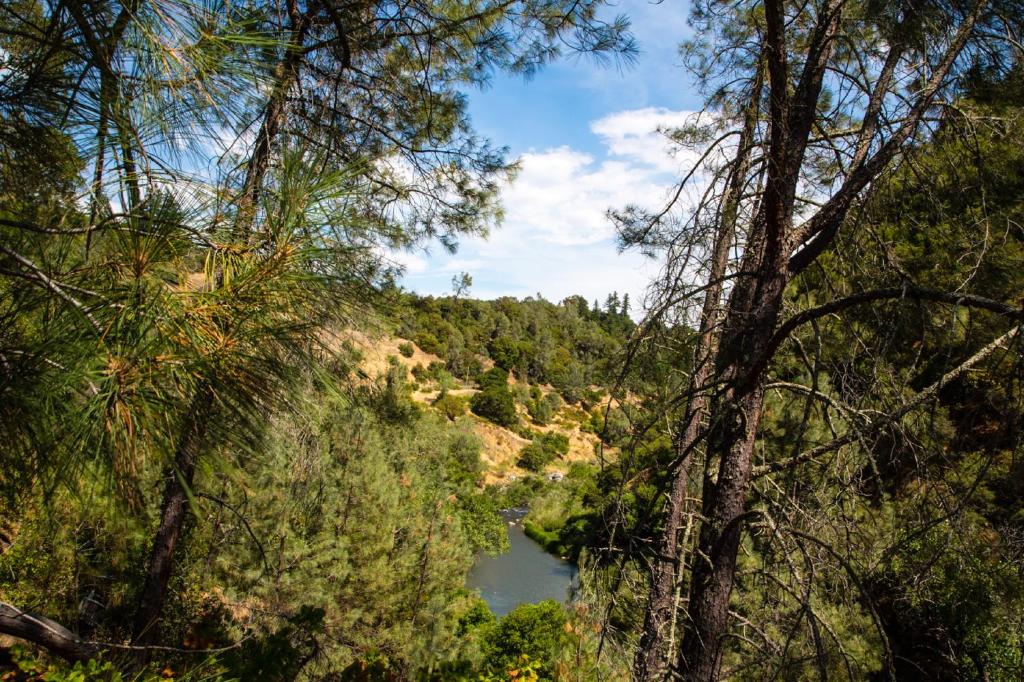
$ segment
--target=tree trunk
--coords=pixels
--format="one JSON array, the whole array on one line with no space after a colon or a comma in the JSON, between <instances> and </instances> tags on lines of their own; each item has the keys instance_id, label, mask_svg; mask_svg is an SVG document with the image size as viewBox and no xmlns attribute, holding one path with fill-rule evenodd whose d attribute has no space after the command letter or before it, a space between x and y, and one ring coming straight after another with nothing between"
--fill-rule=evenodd
<instances>
[{"instance_id":1,"label":"tree trunk","mask_svg":"<svg viewBox=\"0 0 1024 682\"><path fill-rule=\"evenodd\" d=\"M892 45L866 103L861 126L851 143L852 156L841 184L818 210L794 229L794 209L811 134L822 123L817 111L823 83L841 26L844 1L832 0L799 9L814 21L806 25L799 41L786 36L797 25L780 0L764 1L763 57L769 86L766 151L759 173L763 173L763 189L743 252L742 274L731 294L712 376L723 389L709 407L697 405L715 417L706 437L705 471L702 494L703 516L690 584L688 611L675 671L687 680L714 680L720 666L739 546L745 521L754 447L764 404L764 378L779 340L773 341L786 285L830 245L850 208L866 187L885 170L913 136L971 36L987 0L978 0L963 17L941 56L899 120L880 133L886 99L894 88L892 76L904 50L898 41ZM651 610L658 611L669 580L653 581ZM671 507L663 547L672 549L678 513ZM682 469L674 481L670 503L675 505L689 473ZM643 642L657 641L656 627L665 620L648 613L654 639L645 631ZM792 81L790 58L798 52L802 65L799 77ZM905 13L899 28L916 26L914 11ZM663 554L658 559L674 569L676 557ZM658 652L639 652L657 660ZM645 670L635 664L634 674Z\"/></svg>"},{"instance_id":2,"label":"tree trunk","mask_svg":"<svg viewBox=\"0 0 1024 682\"><path fill-rule=\"evenodd\" d=\"M156 641L159 620L166 598L167 586L173 569L175 553L189 509L189 492L192 486L197 462L204 443L213 402L211 389L203 387L194 397L179 439L172 468L167 474L160 521L150 555L149 566L139 599L132 632L132 641L137 644L146 644Z\"/></svg>"},{"instance_id":3,"label":"tree trunk","mask_svg":"<svg viewBox=\"0 0 1024 682\"><path fill-rule=\"evenodd\" d=\"M749 167L762 84L761 68L756 73L726 194L723 199L724 207L712 251L711 266L701 314L701 331L694 354L694 370L690 385L693 395L687 406L681 435L676 446L677 460L667 503L667 517L658 552L652 560L650 591L640 643L634 659L633 679L644 682L662 677L668 652L664 649L676 621L675 612L685 549L678 541L685 517L690 513L690 471L696 451L704 436L704 425L708 415L708 384L715 374L714 358L718 347L721 299L728 262L728 253L733 241L740 202Z\"/></svg>"},{"instance_id":4,"label":"tree trunk","mask_svg":"<svg viewBox=\"0 0 1024 682\"><path fill-rule=\"evenodd\" d=\"M733 301L752 300L750 307L731 308L718 358L718 371L732 386L711 410L717 415L710 435L708 463L703 490L703 516L697 558L694 563L687 619L677 665L686 680L715 680L722 653L722 640L728 625L728 607L734 579L736 560L746 517L746 500L751 478L754 446L764 405L763 373L750 374L751 359L760 357L767 349L777 322L784 290L788 280L781 252L763 263L764 275L749 285L734 291ZM748 289L755 290L750 300L746 296Z\"/></svg>"}]
</instances>

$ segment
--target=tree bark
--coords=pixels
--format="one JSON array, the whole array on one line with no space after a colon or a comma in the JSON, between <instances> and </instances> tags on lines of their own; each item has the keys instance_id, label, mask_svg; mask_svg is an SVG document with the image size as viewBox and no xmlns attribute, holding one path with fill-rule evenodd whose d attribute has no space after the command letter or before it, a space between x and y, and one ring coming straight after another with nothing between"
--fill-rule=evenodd
<instances>
[{"instance_id":1,"label":"tree bark","mask_svg":"<svg viewBox=\"0 0 1024 682\"><path fill-rule=\"evenodd\" d=\"M19 638L44 648L48 651L68 661L78 661L87 660L99 653L99 647L94 643L85 641L65 627L46 617L26 612L8 603L0 602L0 633Z\"/></svg>"},{"instance_id":2,"label":"tree bark","mask_svg":"<svg viewBox=\"0 0 1024 682\"><path fill-rule=\"evenodd\" d=\"M723 638L729 624L728 607L735 576L735 565L742 534L756 438L764 403L763 373L757 360L765 354L777 324L784 291L789 280L787 239L792 222L796 186L811 124L808 120L821 87L820 73L814 72L812 65L823 65L831 48L837 17L827 12L819 18L819 27L814 31L820 42L810 45L806 67L799 86L790 94L784 8L781 0L765 2L765 47L769 87L769 145L764 197L753 223L752 237L743 255L743 271L752 273L733 288L716 361L716 372L729 388L712 404L715 421L710 432L703 488L703 521L699 536L697 557L693 566L688 613L676 665L685 680L714 681L721 661Z\"/></svg>"},{"instance_id":3,"label":"tree bark","mask_svg":"<svg viewBox=\"0 0 1024 682\"><path fill-rule=\"evenodd\" d=\"M701 526L698 552L693 567L689 605L677 666L687 680L714 680L721 658L723 637L728 625L728 606L734 580L736 559L743 530L747 495L751 478L754 446L764 403L763 381L759 378L753 385L736 391L715 403L716 421L710 437L708 463L718 462L717 476L705 475L703 505L704 521ZM759 334L750 329L745 336L752 341L748 349L754 351L767 342L772 327ZM728 354L734 359L729 370L741 370L741 355ZM773 298L780 302L783 285L780 281L772 288L778 292Z\"/></svg>"},{"instance_id":4,"label":"tree bark","mask_svg":"<svg viewBox=\"0 0 1024 682\"><path fill-rule=\"evenodd\" d=\"M213 402L211 389L203 387L194 397L183 427L176 450L174 463L167 475L160 522L152 546L147 573L140 596L133 624L132 641L137 644L147 644L156 641L159 620L166 600L167 587L174 565L174 557L189 510L189 498L198 459L206 437Z\"/></svg>"}]
</instances>

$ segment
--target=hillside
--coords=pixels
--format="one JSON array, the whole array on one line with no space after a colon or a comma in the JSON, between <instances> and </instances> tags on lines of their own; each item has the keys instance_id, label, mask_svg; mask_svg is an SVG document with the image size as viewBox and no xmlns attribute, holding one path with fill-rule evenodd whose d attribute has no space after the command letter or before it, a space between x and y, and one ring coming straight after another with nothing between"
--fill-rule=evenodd
<instances>
[{"instance_id":1,"label":"hillside","mask_svg":"<svg viewBox=\"0 0 1024 682\"><path fill-rule=\"evenodd\" d=\"M549 384L534 385L527 380L509 376L509 388L515 399L515 408L519 423L513 427L499 425L467 409L455 418L467 422L481 443L481 460L485 466L481 482L485 485L500 484L520 479L533 473L517 464L521 451L533 441L525 435L554 433L564 435L568 441L567 452L545 465L539 473L550 474L557 472L565 474L572 463L596 463L601 440L595 433L590 412L581 404L562 403L543 423L532 417L527 406L530 389L539 389L544 396L556 395L556 389ZM425 351L412 341L381 332L368 332L350 329L338 334L339 340L346 342L357 352L359 369L366 382L381 381L395 365L401 367L409 387L409 398L424 409L441 409L437 399L444 393L468 404L481 390L475 381L458 378L440 369L446 364L438 355ZM484 356L477 356L473 359L482 369L494 368L494 361ZM604 457L614 457L615 448L604 444ZM604 395L598 387L592 386L586 388L592 396Z\"/></svg>"}]
</instances>

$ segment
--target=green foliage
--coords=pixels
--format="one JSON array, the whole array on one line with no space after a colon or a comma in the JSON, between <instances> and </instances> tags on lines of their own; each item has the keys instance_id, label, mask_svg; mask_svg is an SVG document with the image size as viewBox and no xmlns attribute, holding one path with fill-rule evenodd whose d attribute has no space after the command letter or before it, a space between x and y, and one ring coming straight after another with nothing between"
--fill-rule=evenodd
<instances>
[{"instance_id":1,"label":"green foliage","mask_svg":"<svg viewBox=\"0 0 1024 682\"><path fill-rule=\"evenodd\" d=\"M1 676L5 679L20 680L37 680L41 682L123 682L125 678L111 662L96 658L72 664L49 663L42 660L23 646L15 645L7 650L14 670ZM157 675L145 675L143 679L158 679Z\"/></svg>"},{"instance_id":2,"label":"green foliage","mask_svg":"<svg viewBox=\"0 0 1024 682\"><path fill-rule=\"evenodd\" d=\"M547 552L556 556L562 556L566 553L566 549L562 544L558 533L548 531L543 527L533 521L527 520L523 523L525 535L536 542Z\"/></svg>"},{"instance_id":3,"label":"green foliage","mask_svg":"<svg viewBox=\"0 0 1024 682\"><path fill-rule=\"evenodd\" d=\"M554 675L555 662L564 648L571 640L566 628L569 618L563 607L552 599L535 604L522 604L499 621L487 645L487 660L491 669L495 671L503 671L518 664L524 655L536 665L536 672L543 679L551 679Z\"/></svg>"},{"instance_id":4,"label":"green foliage","mask_svg":"<svg viewBox=\"0 0 1024 682\"><path fill-rule=\"evenodd\" d=\"M327 338L367 315L396 273L383 254L438 239L451 249L460 235L483 232L498 216L497 191L512 170L503 153L472 132L463 89L500 69L529 73L557 55L562 44L593 52L631 48L626 23L596 21L596 5L539 0L509 8L433 3L380 12L355 5L307 3L283 13L276 3L99 3L71 7L17 0L0 17L0 415L0 485L5 540L3 594L104 642L128 641L133 610L154 596L159 625L145 635L170 648L185 640L225 646L245 641L223 664L246 678L291 679L312 659L330 677L364 659L410 674L462 655L455 630L462 584L474 550L500 550L500 518L474 488L481 466L463 431L413 403L404 367L396 361L370 382L354 381ZM457 325L445 322L409 335L464 377L478 371L472 344L459 345ZM505 386L484 392L479 411L506 425L516 420ZM116 677L109 664L90 662L53 679ZM165 562L152 575L172 576L141 589L149 555ZM168 552L148 551L156 528L171 528ZM444 389L454 381L443 367L430 375ZM542 348L519 359L536 372ZM467 275L455 281L459 296L471 285ZM168 649L155 649L154 658L174 659Z\"/></svg>"},{"instance_id":5,"label":"green foliage","mask_svg":"<svg viewBox=\"0 0 1024 682\"><path fill-rule=\"evenodd\" d=\"M414 351L414 345L410 342L401 342L398 346L399 353L404 357L409 358L413 357Z\"/></svg>"},{"instance_id":6,"label":"green foliage","mask_svg":"<svg viewBox=\"0 0 1024 682\"><path fill-rule=\"evenodd\" d=\"M491 358L496 366L533 383L550 383L570 402L577 402L590 384L608 384L617 373L615 357L626 341L634 326L619 304L614 309L593 311L578 297L571 297L558 304L539 299L518 300L506 297L491 301L485 301L424 297L403 293L400 334L414 339L427 351L420 339L428 339L432 344L433 351L445 357L453 374L466 379L472 375L472 366L480 366L476 356Z\"/></svg>"},{"instance_id":7,"label":"green foliage","mask_svg":"<svg viewBox=\"0 0 1024 682\"><path fill-rule=\"evenodd\" d=\"M493 422L499 426L512 427L518 422L514 399L511 392L507 388L503 389L487 389L473 396L471 400L471 408L474 413Z\"/></svg>"},{"instance_id":8,"label":"green foliage","mask_svg":"<svg viewBox=\"0 0 1024 682\"><path fill-rule=\"evenodd\" d=\"M595 509L602 503L593 466L581 463L574 463L562 481L548 483L532 495L529 512L524 520L524 532L550 553L561 557L568 556L575 562L580 555L594 540Z\"/></svg>"},{"instance_id":9,"label":"green foliage","mask_svg":"<svg viewBox=\"0 0 1024 682\"><path fill-rule=\"evenodd\" d=\"M552 431L543 434L535 439L521 450L517 465L532 471L539 471L552 461L568 453L569 445L568 437L564 434Z\"/></svg>"},{"instance_id":10,"label":"green foliage","mask_svg":"<svg viewBox=\"0 0 1024 682\"><path fill-rule=\"evenodd\" d=\"M508 372L498 367L495 367L480 374L476 380L478 387L482 391L491 388L508 388Z\"/></svg>"},{"instance_id":11,"label":"green foliage","mask_svg":"<svg viewBox=\"0 0 1024 682\"><path fill-rule=\"evenodd\" d=\"M501 508L493 497L471 490L466 490L457 501L461 525L467 541L474 552L484 552L491 555L495 555L508 551L509 546L508 531L505 523L500 514Z\"/></svg>"},{"instance_id":12,"label":"green foliage","mask_svg":"<svg viewBox=\"0 0 1024 682\"><path fill-rule=\"evenodd\" d=\"M317 391L307 396L303 414L276 423L267 451L272 460L248 473L250 525L256 537L279 538L275 543L257 547L244 529L226 527L208 537L212 560L210 579L228 594L241 594L273 604L304 604L324 612L322 636L310 623L282 623L272 616L255 620L257 631L275 646L289 642L301 654L310 634L317 640L321 656L339 671L370 652L391 666L423 665L458 655L461 645L455 634L461 606L458 598L475 551L502 551L507 541L503 522L492 502L476 490L475 481L480 472L479 441L464 428L428 412L398 424L369 403L369 408Z\"/></svg>"},{"instance_id":13,"label":"green foliage","mask_svg":"<svg viewBox=\"0 0 1024 682\"><path fill-rule=\"evenodd\" d=\"M420 408L412 399L413 387L407 382L407 369L393 356L388 359L388 366L383 376L379 378L372 396L376 412L385 419L397 423L409 423L415 420L420 414Z\"/></svg>"},{"instance_id":14,"label":"green foliage","mask_svg":"<svg viewBox=\"0 0 1024 682\"><path fill-rule=\"evenodd\" d=\"M507 373L495 367L481 375L478 380L481 391L473 396L470 403L471 410L476 414L491 421L500 426L507 427L514 427L518 422L518 417L514 397L508 386Z\"/></svg>"},{"instance_id":15,"label":"green foliage","mask_svg":"<svg viewBox=\"0 0 1024 682\"><path fill-rule=\"evenodd\" d=\"M559 395L555 392L551 392L544 394L538 387L532 387L529 400L525 403L528 412L533 421L539 425L547 425L559 411L562 405L562 401Z\"/></svg>"},{"instance_id":16,"label":"green foliage","mask_svg":"<svg viewBox=\"0 0 1024 682\"><path fill-rule=\"evenodd\" d=\"M421 364L417 364L412 370L413 376L419 381L425 383L434 383L443 391L454 388L456 384L454 377L447 370L444 364L437 361L432 361L425 369Z\"/></svg>"},{"instance_id":17,"label":"green foliage","mask_svg":"<svg viewBox=\"0 0 1024 682\"><path fill-rule=\"evenodd\" d=\"M483 473L483 465L480 458L481 443L478 437L471 432L469 424L461 423L457 429L450 433L446 461L445 478L456 485L459 490L474 489L479 476Z\"/></svg>"},{"instance_id":18,"label":"green foliage","mask_svg":"<svg viewBox=\"0 0 1024 682\"><path fill-rule=\"evenodd\" d=\"M626 410L621 407L606 408L602 407L596 407L589 413L590 421L589 428L606 444L617 446L622 446L627 443L631 430L631 424Z\"/></svg>"},{"instance_id":19,"label":"green foliage","mask_svg":"<svg viewBox=\"0 0 1024 682\"><path fill-rule=\"evenodd\" d=\"M290 617L277 629L260 637L247 640L238 648L229 651L219 659L227 674L240 680L257 679L272 682L287 682L294 679L319 647L317 637L323 630L324 609L301 606L296 614Z\"/></svg>"},{"instance_id":20,"label":"green foliage","mask_svg":"<svg viewBox=\"0 0 1024 682\"><path fill-rule=\"evenodd\" d=\"M451 394L443 389L434 401L433 406L450 421L455 421L467 412L467 402L464 398Z\"/></svg>"},{"instance_id":21,"label":"green foliage","mask_svg":"<svg viewBox=\"0 0 1024 682\"><path fill-rule=\"evenodd\" d=\"M536 476L528 476L504 485L493 485L488 488L488 494L494 496L500 508L519 508L527 506L537 495L549 485L545 478Z\"/></svg>"}]
</instances>

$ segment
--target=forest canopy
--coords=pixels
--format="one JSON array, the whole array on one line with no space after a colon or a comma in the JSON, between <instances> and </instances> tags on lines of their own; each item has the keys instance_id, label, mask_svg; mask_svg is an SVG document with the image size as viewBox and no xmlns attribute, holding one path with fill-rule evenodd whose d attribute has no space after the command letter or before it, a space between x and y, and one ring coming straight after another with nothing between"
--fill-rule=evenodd
<instances>
[{"instance_id":1,"label":"forest canopy","mask_svg":"<svg viewBox=\"0 0 1024 682\"><path fill-rule=\"evenodd\" d=\"M501 190L514 180L518 161L472 127L469 99L497 76L533 76L570 54L629 68L641 53L627 18L601 1L523 0L390 3L348 1L12 0L0 9L0 678L19 680L599 680L838 679L1019 680L1024 673L1024 352L1024 75L1019 2L691 2L680 60L703 105L700 115L658 134L685 166L663 203L602 207L623 251L640 251L659 267L642 302L613 290L604 297L474 299L470 273L454 276L450 296L408 291L394 255L432 246L448 253L502 225ZM524 535L580 569L571 602L524 603L499 619L466 580L475 558L509 549L507 508L526 508Z\"/></svg>"}]
</instances>

